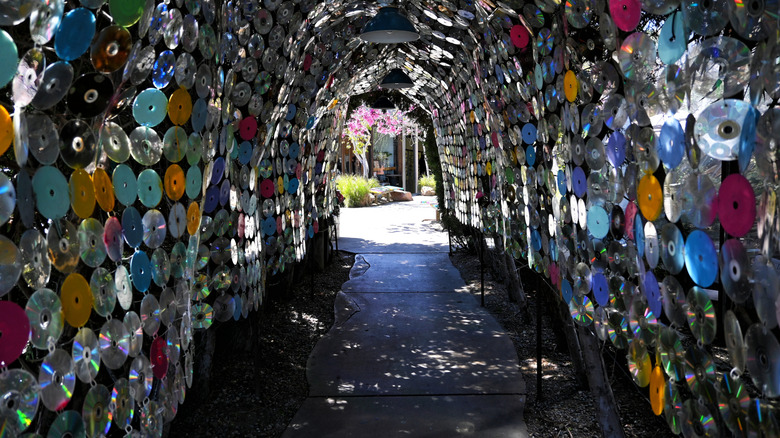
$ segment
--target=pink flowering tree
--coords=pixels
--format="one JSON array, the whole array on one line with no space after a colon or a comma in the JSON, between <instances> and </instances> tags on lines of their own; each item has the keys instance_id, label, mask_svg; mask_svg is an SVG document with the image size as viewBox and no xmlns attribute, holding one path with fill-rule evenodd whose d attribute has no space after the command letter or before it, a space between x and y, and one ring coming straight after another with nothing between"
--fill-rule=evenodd
<instances>
[{"instance_id":1,"label":"pink flowering tree","mask_svg":"<svg viewBox=\"0 0 780 438\"><path fill-rule=\"evenodd\" d=\"M371 133L374 128L378 133L396 136L403 133L404 129L408 131L415 129L417 123L406 115L415 108L404 111L400 110L391 110L387 111L370 108L365 105L361 105L353 111L350 118L346 123L342 135L349 139L348 147L352 149L363 169L363 177L369 178L369 169L366 153L371 140Z\"/></svg>"}]
</instances>

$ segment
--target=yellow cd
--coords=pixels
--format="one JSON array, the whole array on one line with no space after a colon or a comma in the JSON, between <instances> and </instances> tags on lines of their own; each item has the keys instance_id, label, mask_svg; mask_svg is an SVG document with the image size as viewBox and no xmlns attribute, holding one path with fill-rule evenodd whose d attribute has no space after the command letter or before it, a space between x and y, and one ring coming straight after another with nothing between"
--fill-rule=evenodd
<instances>
[{"instance_id":1,"label":"yellow cd","mask_svg":"<svg viewBox=\"0 0 780 438\"><path fill-rule=\"evenodd\" d=\"M69 186L72 210L81 218L85 219L91 216L95 205L96 199L94 187L91 176L85 170L81 169L77 169L71 174Z\"/></svg>"},{"instance_id":2,"label":"yellow cd","mask_svg":"<svg viewBox=\"0 0 780 438\"><path fill-rule=\"evenodd\" d=\"M182 125L188 121L191 115L193 106L190 95L185 88L179 88L171 94L168 104L168 114L172 123L176 125Z\"/></svg>"},{"instance_id":3,"label":"yellow cd","mask_svg":"<svg viewBox=\"0 0 780 438\"><path fill-rule=\"evenodd\" d=\"M655 176L651 174L647 174L640 179L637 189L637 200L642 214L647 221L655 221L660 215L663 209L663 193L659 182Z\"/></svg>"},{"instance_id":4,"label":"yellow cd","mask_svg":"<svg viewBox=\"0 0 780 438\"><path fill-rule=\"evenodd\" d=\"M486 165L486 171L487 175L492 175L492 167L491 162L488 162Z\"/></svg>"},{"instance_id":5,"label":"yellow cd","mask_svg":"<svg viewBox=\"0 0 780 438\"><path fill-rule=\"evenodd\" d=\"M181 167L177 164L173 164L165 171L164 182L165 191L170 200L177 201L183 196L186 187L185 176Z\"/></svg>"},{"instance_id":6,"label":"yellow cd","mask_svg":"<svg viewBox=\"0 0 780 438\"><path fill-rule=\"evenodd\" d=\"M62 309L65 319L69 325L75 328L80 328L87 322L90 316L93 303L93 296L89 285L87 281L81 274L75 273L70 273L61 286L61 294Z\"/></svg>"},{"instance_id":7,"label":"yellow cd","mask_svg":"<svg viewBox=\"0 0 780 438\"><path fill-rule=\"evenodd\" d=\"M195 235L199 229L200 223L200 213L199 206L197 202L193 202L188 206L187 217L187 229L190 235Z\"/></svg>"},{"instance_id":8,"label":"yellow cd","mask_svg":"<svg viewBox=\"0 0 780 438\"><path fill-rule=\"evenodd\" d=\"M284 194L285 190L284 189L284 181L283 177L279 176L277 182L277 187L278 193L279 195Z\"/></svg>"},{"instance_id":9,"label":"yellow cd","mask_svg":"<svg viewBox=\"0 0 780 438\"><path fill-rule=\"evenodd\" d=\"M635 338L629 343L628 354L628 367L634 381L638 386L643 387L648 386L652 369L649 354L645 345L639 338Z\"/></svg>"},{"instance_id":10,"label":"yellow cd","mask_svg":"<svg viewBox=\"0 0 780 438\"><path fill-rule=\"evenodd\" d=\"M655 415L661 415L665 406L666 384L663 372L660 366L656 365L651 373L650 378L649 390L652 409Z\"/></svg>"},{"instance_id":11,"label":"yellow cd","mask_svg":"<svg viewBox=\"0 0 780 438\"><path fill-rule=\"evenodd\" d=\"M93 173L92 178L94 186L94 191L97 202L101 209L107 212L111 212L113 210L115 202L114 193L114 188L111 179L103 168L97 168Z\"/></svg>"},{"instance_id":12,"label":"yellow cd","mask_svg":"<svg viewBox=\"0 0 780 438\"><path fill-rule=\"evenodd\" d=\"M8 112L4 106L0 105L0 155L3 155L5 153L12 143L14 136L13 122Z\"/></svg>"},{"instance_id":13,"label":"yellow cd","mask_svg":"<svg viewBox=\"0 0 780 438\"><path fill-rule=\"evenodd\" d=\"M570 102L574 102L577 96L579 85L578 80L576 76L572 70L568 70L564 78L564 90L566 99Z\"/></svg>"}]
</instances>

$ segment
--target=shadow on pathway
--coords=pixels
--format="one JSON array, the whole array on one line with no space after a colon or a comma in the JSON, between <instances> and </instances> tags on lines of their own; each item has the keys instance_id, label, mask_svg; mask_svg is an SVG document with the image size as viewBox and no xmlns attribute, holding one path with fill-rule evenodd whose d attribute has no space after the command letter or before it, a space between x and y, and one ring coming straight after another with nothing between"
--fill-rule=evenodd
<instances>
[{"instance_id":1,"label":"shadow on pathway","mask_svg":"<svg viewBox=\"0 0 780 438\"><path fill-rule=\"evenodd\" d=\"M525 391L514 346L495 320L467 290L457 270L452 266L447 253L447 235L422 220L435 216L432 208L417 199L409 203L396 203L378 207L342 210L340 249L359 253L349 281L344 284L335 304L336 322L327 335L318 342L308 361L309 397L290 424L283 437L444 437L469 436L499 438L528 436L523 420Z\"/></svg>"}]
</instances>

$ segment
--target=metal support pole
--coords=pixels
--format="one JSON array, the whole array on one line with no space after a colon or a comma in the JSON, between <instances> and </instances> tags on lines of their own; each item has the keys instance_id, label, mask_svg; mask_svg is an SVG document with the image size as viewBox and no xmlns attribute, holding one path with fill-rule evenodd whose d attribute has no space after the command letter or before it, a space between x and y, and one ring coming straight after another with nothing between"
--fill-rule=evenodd
<instances>
[{"instance_id":1,"label":"metal support pole","mask_svg":"<svg viewBox=\"0 0 780 438\"><path fill-rule=\"evenodd\" d=\"M480 236L479 248L480 258L480 264L481 286L481 306L485 308L485 302L484 281L484 270L485 272L484 266L483 243L483 236Z\"/></svg>"},{"instance_id":2,"label":"metal support pole","mask_svg":"<svg viewBox=\"0 0 780 438\"><path fill-rule=\"evenodd\" d=\"M541 309L543 296L540 290L538 277L534 274L534 283L536 295L536 346L537 388L536 387L537 393L536 398L537 402L541 400L543 395L542 386L542 326L542 313Z\"/></svg>"},{"instance_id":3,"label":"metal support pole","mask_svg":"<svg viewBox=\"0 0 780 438\"><path fill-rule=\"evenodd\" d=\"M313 298L314 294L314 275L313 254L314 240L316 237L316 233L315 236L310 239L308 258L309 258L310 282L310 294Z\"/></svg>"},{"instance_id":4,"label":"metal support pole","mask_svg":"<svg viewBox=\"0 0 780 438\"><path fill-rule=\"evenodd\" d=\"M452 253L452 245L451 236L449 228L447 229L448 237L449 254L451 257Z\"/></svg>"},{"instance_id":5,"label":"metal support pole","mask_svg":"<svg viewBox=\"0 0 780 438\"><path fill-rule=\"evenodd\" d=\"M414 172L412 186L414 188L413 192L418 193L420 188L416 185L419 179L419 161L418 152L419 154L418 145L417 129L415 126L414 152L413 151L414 158L414 162L413 166Z\"/></svg>"},{"instance_id":6,"label":"metal support pole","mask_svg":"<svg viewBox=\"0 0 780 438\"><path fill-rule=\"evenodd\" d=\"M405 128L402 128L402 135L401 162L402 162L400 171L401 169L402 186L403 190L407 190L406 171L406 137Z\"/></svg>"}]
</instances>

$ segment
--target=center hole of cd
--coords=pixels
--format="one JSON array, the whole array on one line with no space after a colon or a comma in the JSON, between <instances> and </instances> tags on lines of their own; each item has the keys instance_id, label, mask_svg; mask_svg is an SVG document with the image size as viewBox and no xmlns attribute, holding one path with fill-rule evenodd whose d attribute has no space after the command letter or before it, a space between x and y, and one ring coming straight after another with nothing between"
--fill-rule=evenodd
<instances>
[{"instance_id":1,"label":"center hole of cd","mask_svg":"<svg viewBox=\"0 0 780 438\"><path fill-rule=\"evenodd\" d=\"M97 100L98 96L99 96L97 91L93 89L91 89L84 93L84 101L88 103L93 103Z\"/></svg>"},{"instance_id":2,"label":"center hole of cd","mask_svg":"<svg viewBox=\"0 0 780 438\"><path fill-rule=\"evenodd\" d=\"M112 41L107 47L106 49L106 53L110 56L115 56L118 54L119 50L119 46L116 41Z\"/></svg>"},{"instance_id":3,"label":"center hole of cd","mask_svg":"<svg viewBox=\"0 0 780 438\"><path fill-rule=\"evenodd\" d=\"M61 385L63 380L62 376L56 371L55 371L52 377L52 379L55 383L57 385Z\"/></svg>"},{"instance_id":4,"label":"center hole of cd","mask_svg":"<svg viewBox=\"0 0 780 438\"><path fill-rule=\"evenodd\" d=\"M75 137L72 141L72 147L74 151L78 152L82 152L84 148L84 142L82 138L80 137Z\"/></svg>"}]
</instances>

